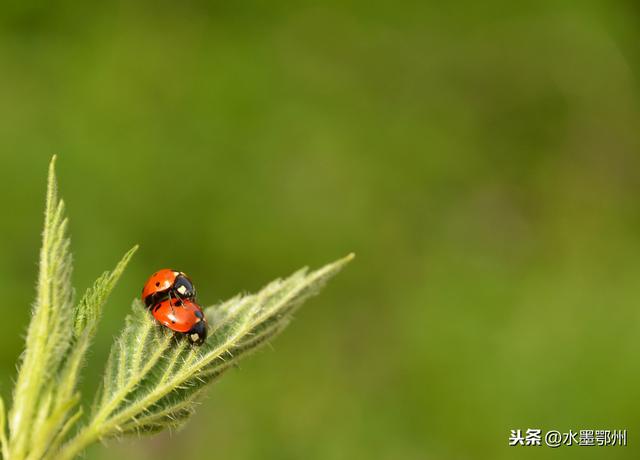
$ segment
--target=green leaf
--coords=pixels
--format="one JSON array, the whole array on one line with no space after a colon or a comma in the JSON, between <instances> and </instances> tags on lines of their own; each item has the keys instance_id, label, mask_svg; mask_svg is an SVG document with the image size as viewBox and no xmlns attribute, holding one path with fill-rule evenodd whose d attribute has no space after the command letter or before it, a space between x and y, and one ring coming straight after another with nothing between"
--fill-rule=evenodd
<instances>
[{"instance_id":1,"label":"green leaf","mask_svg":"<svg viewBox=\"0 0 640 460\"><path fill-rule=\"evenodd\" d=\"M13 404L9 419L10 435L9 447L10 457L16 459L24 458L34 433L33 426L43 404L47 402L46 387L43 383L52 381L70 348L73 335L73 290L71 284L72 263L67 234L67 220L64 215L64 203L58 198L54 167L55 157L50 162L42 247L40 252L39 273L36 298L26 338L26 345L15 386L13 398Z\"/></svg>"},{"instance_id":2,"label":"green leaf","mask_svg":"<svg viewBox=\"0 0 640 460\"><path fill-rule=\"evenodd\" d=\"M235 297L217 306L206 309L206 315L210 326L209 337L201 347L193 347L157 323L138 300L134 301L132 314L128 317L123 331L112 348L106 368L101 396L97 401L88 423L68 445L64 446L56 458L69 459L97 440L134 434L151 434L167 428L180 426L192 415L197 398L205 388L240 359L271 339L287 325L293 312L310 296L317 293L325 283L354 257L350 255L309 274L305 268L286 279L273 281L256 294Z\"/></svg>"},{"instance_id":3,"label":"green leaf","mask_svg":"<svg viewBox=\"0 0 640 460\"><path fill-rule=\"evenodd\" d=\"M105 302L117 282L124 271L130 260L139 247L136 245L125 254L112 272L106 271L97 279L92 287L87 290L79 303L75 312L74 331L75 338L80 338L87 330L92 337L95 334L96 326Z\"/></svg>"},{"instance_id":4,"label":"green leaf","mask_svg":"<svg viewBox=\"0 0 640 460\"><path fill-rule=\"evenodd\" d=\"M4 440L6 430L1 431L3 458L14 460L38 460L49 457L64 441L82 413L82 409L77 407L80 399L77 387L79 376L88 348L95 333L101 310L107 298L137 247L128 252L112 272L105 272L85 294L77 307L74 307L71 283L72 264L63 202L58 198L54 157L50 164L46 199L45 222L39 268L39 276L36 298L27 334L25 350L14 390L13 404L9 419L9 441ZM2 425L6 413L2 410Z\"/></svg>"},{"instance_id":5,"label":"green leaf","mask_svg":"<svg viewBox=\"0 0 640 460\"><path fill-rule=\"evenodd\" d=\"M84 363L87 352L95 333L102 308L112 290L137 248L137 245L125 254L112 272L104 272L86 292L77 307L75 317L75 329L73 346L58 375L56 385L47 389L47 397L51 399L50 410L43 412L42 418L35 421L29 458L40 459L46 452L56 448L64 441L71 427L78 419L82 412L81 408L74 411L80 398L77 389L80 371Z\"/></svg>"}]
</instances>

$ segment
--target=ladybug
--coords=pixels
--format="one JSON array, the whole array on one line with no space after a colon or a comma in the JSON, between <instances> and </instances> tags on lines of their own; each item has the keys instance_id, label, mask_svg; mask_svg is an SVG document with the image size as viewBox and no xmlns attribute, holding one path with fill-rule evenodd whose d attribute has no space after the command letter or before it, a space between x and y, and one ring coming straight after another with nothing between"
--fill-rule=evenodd
<instances>
[{"instance_id":1,"label":"ladybug","mask_svg":"<svg viewBox=\"0 0 640 460\"><path fill-rule=\"evenodd\" d=\"M174 331L185 334L188 340L195 345L201 345L205 341L207 334L207 322L201 308L192 300L175 298L170 297L157 303L151 308L151 312L155 319L163 325Z\"/></svg>"},{"instance_id":2,"label":"ladybug","mask_svg":"<svg viewBox=\"0 0 640 460\"><path fill-rule=\"evenodd\" d=\"M153 274L144 285L142 293L142 300L149 309L161 301L173 297L184 300L189 300L194 301L196 296L195 289L191 280L185 273L169 269L161 269Z\"/></svg>"}]
</instances>

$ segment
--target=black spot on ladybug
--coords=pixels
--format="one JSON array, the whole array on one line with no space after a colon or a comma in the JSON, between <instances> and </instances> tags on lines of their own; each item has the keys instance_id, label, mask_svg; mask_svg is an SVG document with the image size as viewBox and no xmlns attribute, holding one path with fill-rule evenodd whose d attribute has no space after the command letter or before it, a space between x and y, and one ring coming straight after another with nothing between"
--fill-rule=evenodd
<instances>
[{"instance_id":1,"label":"black spot on ladybug","mask_svg":"<svg viewBox=\"0 0 640 460\"><path fill-rule=\"evenodd\" d=\"M171 324L175 324L175 320L170 321L173 323Z\"/></svg>"},{"instance_id":2,"label":"black spot on ladybug","mask_svg":"<svg viewBox=\"0 0 640 460\"><path fill-rule=\"evenodd\" d=\"M160 286L160 282L156 282L155 284L157 288L158 287Z\"/></svg>"},{"instance_id":3,"label":"black spot on ladybug","mask_svg":"<svg viewBox=\"0 0 640 460\"><path fill-rule=\"evenodd\" d=\"M179 306L179 307L183 305L183 302L180 300L178 300L175 304L175 306Z\"/></svg>"}]
</instances>

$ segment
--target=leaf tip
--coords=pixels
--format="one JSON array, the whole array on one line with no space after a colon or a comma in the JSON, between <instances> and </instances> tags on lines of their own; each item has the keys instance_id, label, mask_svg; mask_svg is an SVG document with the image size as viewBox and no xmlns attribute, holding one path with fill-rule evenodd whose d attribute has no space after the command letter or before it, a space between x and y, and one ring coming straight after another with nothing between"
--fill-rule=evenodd
<instances>
[{"instance_id":1,"label":"leaf tip","mask_svg":"<svg viewBox=\"0 0 640 460\"><path fill-rule=\"evenodd\" d=\"M49 177L49 180L52 180L55 175L55 168L57 159L57 155L54 154L51 158L49 165L48 173Z\"/></svg>"},{"instance_id":2,"label":"leaf tip","mask_svg":"<svg viewBox=\"0 0 640 460\"><path fill-rule=\"evenodd\" d=\"M51 205L52 209L54 203L57 199L57 189L55 167L56 163L57 155L53 155L50 161L49 165L47 183L47 205Z\"/></svg>"},{"instance_id":3,"label":"leaf tip","mask_svg":"<svg viewBox=\"0 0 640 460\"><path fill-rule=\"evenodd\" d=\"M138 251L140 245L136 244L128 250L123 257L123 261L126 262L128 262L134 254Z\"/></svg>"},{"instance_id":4,"label":"leaf tip","mask_svg":"<svg viewBox=\"0 0 640 460\"><path fill-rule=\"evenodd\" d=\"M355 254L356 253L352 252L342 258L337 260L334 262L329 264L329 267L333 267L339 269L337 270L342 269L342 268L353 260L355 259Z\"/></svg>"}]
</instances>

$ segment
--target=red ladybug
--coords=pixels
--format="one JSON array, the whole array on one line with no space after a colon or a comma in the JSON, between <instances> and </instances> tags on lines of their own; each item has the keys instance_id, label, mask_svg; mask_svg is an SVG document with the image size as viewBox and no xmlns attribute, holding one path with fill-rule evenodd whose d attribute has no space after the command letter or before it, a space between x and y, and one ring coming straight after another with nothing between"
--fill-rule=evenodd
<instances>
[{"instance_id":1,"label":"red ladybug","mask_svg":"<svg viewBox=\"0 0 640 460\"><path fill-rule=\"evenodd\" d=\"M151 312L157 321L172 330L177 332L184 333L189 341L194 344L200 345L205 341L207 334L207 323L204 315L200 307L194 301L187 299L170 298L158 302L151 308Z\"/></svg>"},{"instance_id":2,"label":"red ladybug","mask_svg":"<svg viewBox=\"0 0 640 460\"><path fill-rule=\"evenodd\" d=\"M192 282L187 275L182 272L169 269L161 269L153 274L147 281L144 286L142 293L142 299L148 309L165 299L173 297L184 300L195 300L196 294L195 289Z\"/></svg>"}]
</instances>

